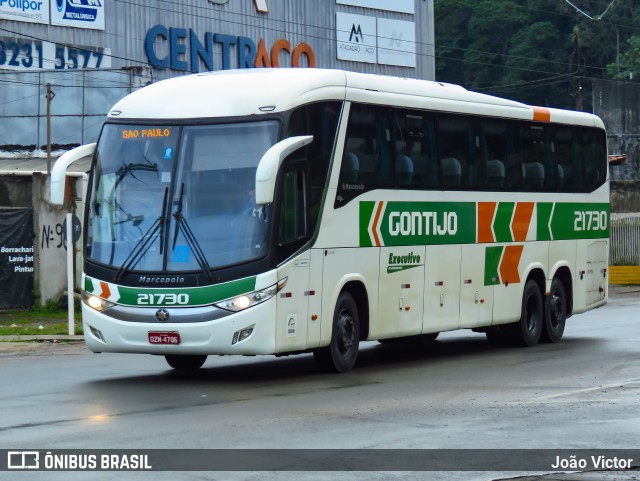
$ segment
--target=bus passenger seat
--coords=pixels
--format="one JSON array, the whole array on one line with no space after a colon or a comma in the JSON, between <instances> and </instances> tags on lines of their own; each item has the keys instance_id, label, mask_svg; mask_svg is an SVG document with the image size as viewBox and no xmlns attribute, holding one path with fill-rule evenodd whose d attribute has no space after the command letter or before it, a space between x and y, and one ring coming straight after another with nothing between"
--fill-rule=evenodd
<instances>
[{"instance_id":1,"label":"bus passenger seat","mask_svg":"<svg viewBox=\"0 0 640 481\"><path fill-rule=\"evenodd\" d=\"M358 157L354 153L346 150L343 156L343 161L341 169L342 171L342 180L346 182L352 183L356 183L358 180L358 175L360 166Z\"/></svg>"},{"instance_id":2,"label":"bus passenger seat","mask_svg":"<svg viewBox=\"0 0 640 481\"><path fill-rule=\"evenodd\" d=\"M505 167L502 161L497 159L493 159L486 162L486 171L487 187L501 188L504 186L505 176Z\"/></svg>"},{"instance_id":3,"label":"bus passenger seat","mask_svg":"<svg viewBox=\"0 0 640 481\"><path fill-rule=\"evenodd\" d=\"M523 187L528 190L542 190L544 186L545 171L542 162L530 162L522 164L523 172Z\"/></svg>"},{"instance_id":4,"label":"bus passenger seat","mask_svg":"<svg viewBox=\"0 0 640 481\"><path fill-rule=\"evenodd\" d=\"M398 186L410 186L412 183L414 168L413 162L410 157L406 155L400 154L396 166L396 177Z\"/></svg>"},{"instance_id":5,"label":"bus passenger seat","mask_svg":"<svg viewBox=\"0 0 640 481\"><path fill-rule=\"evenodd\" d=\"M457 158L451 157L441 159L442 169L442 175L443 183L444 187L455 187L460 186L461 180L461 175L462 171L460 162Z\"/></svg>"},{"instance_id":6,"label":"bus passenger seat","mask_svg":"<svg viewBox=\"0 0 640 481\"><path fill-rule=\"evenodd\" d=\"M560 190L569 189L572 187L571 170L571 165L564 165L558 164L558 179L557 186Z\"/></svg>"}]
</instances>

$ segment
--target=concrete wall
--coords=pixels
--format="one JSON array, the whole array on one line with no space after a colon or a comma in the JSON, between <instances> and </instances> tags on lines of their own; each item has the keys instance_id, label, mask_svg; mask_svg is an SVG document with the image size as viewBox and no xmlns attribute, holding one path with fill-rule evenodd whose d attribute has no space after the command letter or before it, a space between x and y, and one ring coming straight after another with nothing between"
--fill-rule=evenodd
<instances>
[{"instance_id":1,"label":"concrete wall","mask_svg":"<svg viewBox=\"0 0 640 481\"><path fill-rule=\"evenodd\" d=\"M67 186L65 190L65 197L63 206L53 206L47 201L49 194L49 180L47 176L36 172L32 177L33 181L34 229L35 235L34 245L35 260L35 288L36 296L41 304L45 304L49 300L59 301L67 290L66 253L67 245L63 227L66 215L69 211L83 220L83 177L67 177ZM81 242L72 246L74 253L75 284L77 290L81 274Z\"/></svg>"},{"instance_id":2,"label":"concrete wall","mask_svg":"<svg viewBox=\"0 0 640 481\"><path fill-rule=\"evenodd\" d=\"M48 203L49 184L46 175L39 173L28 175L0 176L0 207L33 207L34 259L34 287L36 302L44 305L48 300L59 301L66 290L66 243L63 232L63 224L67 212L75 213L82 221L84 177L68 177L64 206L53 206ZM75 255L75 284L77 290L81 275L81 259L80 242L73 246Z\"/></svg>"},{"instance_id":3,"label":"concrete wall","mask_svg":"<svg viewBox=\"0 0 640 481\"><path fill-rule=\"evenodd\" d=\"M602 118L607 128L607 132L610 154L622 153L627 155L627 160L625 164L610 167L611 189L611 211L615 213L623 213L640 212L640 83L597 81L594 86L594 113Z\"/></svg>"}]
</instances>

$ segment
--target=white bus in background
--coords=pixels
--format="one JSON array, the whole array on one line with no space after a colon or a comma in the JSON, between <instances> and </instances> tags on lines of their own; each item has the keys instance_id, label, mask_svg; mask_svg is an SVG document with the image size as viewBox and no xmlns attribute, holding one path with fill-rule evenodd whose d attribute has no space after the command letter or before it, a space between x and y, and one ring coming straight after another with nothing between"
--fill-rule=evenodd
<instances>
[{"instance_id":1,"label":"white bus in background","mask_svg":"<svg viewBox=\"0 0 640 481\"><path fill-rule=\"evenodd\" d=\"M174 369L200 368L208 355L313 353L320 369L342 372L355 366L360 341L421 342L435 339L439 332L467 328L486 333L491 343L532 346L540 341L559 342L569 316L607 303L609 196L606 138L602 120L591 114L535 107L468 91L460 87L432 82L320 69L255 70L192 75L159 82L130 94L112 107L97 143L70 152L57 162L52 175L52 202L62 203L64 170L74 160L95 151L88 194L84 237L83 322L86 345L93 351L163 355Z\"/></svg>"}]
</instances>

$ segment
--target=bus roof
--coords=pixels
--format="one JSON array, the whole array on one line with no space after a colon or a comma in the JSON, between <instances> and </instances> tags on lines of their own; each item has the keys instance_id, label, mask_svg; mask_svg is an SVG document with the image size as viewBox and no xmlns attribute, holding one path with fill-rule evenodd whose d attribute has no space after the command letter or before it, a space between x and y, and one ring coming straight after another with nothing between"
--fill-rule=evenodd
<instances>
[{"instance_id":1,"label":"bus roof","mask_svg":"<svg viewBox=\"0 0 640 481\"><path fill-rule=\"evenodd\" d=\"M109 119L190 119L245 116L287 111L297 106L324 100L348 100L369 103L491 116L604 127L601 120L592 114L556 109L534 107L514 101L466 90L460 86L438 82L326 69L300 68L255 69L217 71L183 76L154 83L130 94L118 102L109 113Z\"/></svg>"}]
</instances>

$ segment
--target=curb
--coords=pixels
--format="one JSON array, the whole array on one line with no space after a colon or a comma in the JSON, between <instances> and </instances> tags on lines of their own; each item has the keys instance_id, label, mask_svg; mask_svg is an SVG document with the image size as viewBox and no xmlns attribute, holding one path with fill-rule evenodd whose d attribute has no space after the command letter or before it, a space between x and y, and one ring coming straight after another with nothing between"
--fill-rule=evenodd
<instances>
[{"instance_id":1,"label":"curb","mask_svg":"<svg viewBox=\"0 0 640 481\"><path fill-rule=\"evenodd\" d=\"M72 343L79 342L84 342L84 335L6 335L4 336L0 336L0 342L68 342Z\"/></svg>"}]
</instances>

